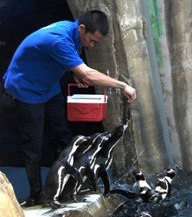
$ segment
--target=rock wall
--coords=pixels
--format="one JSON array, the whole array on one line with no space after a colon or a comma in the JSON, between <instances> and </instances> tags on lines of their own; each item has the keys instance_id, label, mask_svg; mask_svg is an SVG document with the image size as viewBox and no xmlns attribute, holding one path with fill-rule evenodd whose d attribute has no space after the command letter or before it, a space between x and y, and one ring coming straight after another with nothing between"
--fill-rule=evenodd
<instances>
[{"instance_id":1,"label":"rock wall","mask_svg":"<svg viewBox=\"0 0 192 217\"><path fill-rule=\"evenodd\" d=\"M190 144L192 139L191 120L192 111L191 106L191 82L192 78L191 69L191 20L190 13L192 6L191 1L160 1L156 0L142 1L106 1L92 2L84 0L80 1L67 1L73 13L76 17L82 12L89 9L101 9L109 15L110 29L110 34L106 37L105 41L92 51L87 54L89 65L96 68L101 71L114 77L126 81L136 87L138 96L137 100L132 107L132 114L133 122L132 129L126 139L117 151L115 160L118 169L126 170L126 165L130 166L131 162L122 164L121 161L127 162L128 157L137 158L140 165L144 170L156 171L166 166L176 164L182 167L187 171L191 171L191 153L192 149ZM109 116L105 123L106 128L120 121L122 108L124 105L118 95L118 91L109 91ZM130 153L124 158L122 158L126 152Z\"/></svg>"},{"instance_id":2,"label":"rock wall","mask_svg":"<svg viewBox=\"0 0 192 217\"><path fill-rule=\"evenodd\" d=\"M88 9L100 9L105 12L106 12L109 17L110 27L110 33L100 45L87 53L88 64L93 67L113 77L123 80L137 88L137 100L132 106L132 114L133 122L122 143L116 150L114 159L116 171L121 171L119 173L127 171L136 159L142 168L147 171L156 171L169 164L169 156L167 155L162 126L156 96L154 89L151 65L149 59L149 54L146 39L146 22L141 11L141 6L140 1L111 1L113 2L105 1L94 2L88 1L70 1L67 2L76 17L79 13ZM122 99L120 98L117 90L109 90L109 97L108 110L109 116L105 123L106 128L107 128L121 121L123 106Z\"/></svg>"},{"instance_id":3,"label":"rock wall","mask_svg":"<svg viewBox=\"0 0 192 217\"><path fill-rule=\"evenodd\" d=\"M117 9L116 6L116 2L112 1L111 2L105 1L68 1L69 6L75 18L79 16L78 15L84 11L94 9L100 9L108 15L110 24L110 30L109 34L105 37L103 41L98 44L97 47L92 50L86 52L86 54L88 65L93 67L97 69L106 74L116 78L120 78L124 80L129 80L129 76L127 64L127 60L124 59L125 55L125 52L122 39L121 38L121 34L119 34L117 39L114 35L114 32L118 33L119 31L118 21L116 18ZM124 105L123 100L120 94L119 90L108 89L108 103L107 118L104 124L106 129L110 129L119 124L122 120L123 113L122 115ZM116 163L114 165L115 169L112 171L118 176L122 175L127 169L127 166L132 164L133 158L129 156L135 156L135 150L134 145L131 146L131 144L127 143L124 146L122 140L118 145L117 150L115 154L114 161L118 161L118 168ZM133 144L133 135L131 133L131 125L128 140ZM124 74L120 73L124 71Z\"/></svg>"},{"instance_id":4,"label":"rock wall","mask_svg":"<svg viewBox=\"0 0 192 217\"><path fill-rule=\"evenodd\" d=\"M192 167L192 161L191 157L192 151L192 124L191 120L192 116L192 106L191 108L192 98L191 92L192 86L192 72L191 74L192 66L191 60L192 52L192 45L191 47L192 34L191 30L192 20L190 13L192 8L192 2L187 0L181 1L175 0L177 1L165 1L166 25L166 29L168 41L168 45L170 57L171 71L171 77L173 92L172 98L173 102L173 107L174 115L176 123L176 127L175 131L177 130L181 152L181 159L183 166L186 170L191 171ZM172 134L174 137L175 139L175 134Z\"/></svg>"},{"instance_id":5,"label":"rock wall","mask_svg":"<svg viewBox=\"0 0 192 217\"><path fill-rule=\"evenodd\" d=\"M154 28L156 32L156 36L153 36L157 39L154 39L156 47L156 51L159 61L159 65L158 63L161 82L165 112L166 113L169 131L170 141L171 141L170 146L171 149L174 156L175 162L181 166L182 166L181 153L180 147L179 132L176 126L175 113L174 114L175 106L173 102L174 89L173 91L172 73L171 58L171 54L169 48L169 44L171 44L173 40L168 38L167 36L169 31L169 27L168 27L171 21L170 18L170 13L168 8L169 7L164 4L164 2L160 1L159 4L159 11L158 15L155 15L155 11L150 13L152 18L153 16L153 21L152 21ZM156 21L158 18L159 22L157 23Z\"/></svg>"}]
</instances>

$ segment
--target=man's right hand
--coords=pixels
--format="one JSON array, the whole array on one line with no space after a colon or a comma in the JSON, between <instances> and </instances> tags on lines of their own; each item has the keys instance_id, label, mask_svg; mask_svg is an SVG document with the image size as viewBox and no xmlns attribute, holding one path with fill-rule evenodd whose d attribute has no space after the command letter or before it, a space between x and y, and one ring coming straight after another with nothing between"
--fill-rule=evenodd
<instances>
[{"instance_id":1,"label":"man's right hand","mask_svg":"<svg viewBox=\"0 0 192 217\"><path fill-rule=\"evenodd\" d=\"M136 92L135 88L132 87L128 85L126 85L123 90L123 94L127 97L128 101L128 103L131 103L135 101L136 97Z\"/></svg>"}]
</instances>

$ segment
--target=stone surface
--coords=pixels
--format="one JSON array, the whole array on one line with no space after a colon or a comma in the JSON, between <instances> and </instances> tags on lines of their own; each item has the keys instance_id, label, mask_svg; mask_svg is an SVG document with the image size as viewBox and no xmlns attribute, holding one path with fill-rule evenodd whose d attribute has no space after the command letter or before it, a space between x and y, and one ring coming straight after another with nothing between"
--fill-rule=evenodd
<instances>
[{"instance_id":1,"label":"stone surface","mask_svg":"<svg viewBox=\"0 0 192 217\"><path fill-rule=\"evenodd\" d=\"M161 62L159 66L161 82L162 86L162 90L164 101L164 105L167 117L167 118L169 130L170 141L171 139L170 147L172 150L173 155L175 159L175 162L182 166L182 163L180 145L178 127L176 127L176 123L174 111L175 110L175 106L173 102L173 97L174 93L173 86L172 76L171 57L169 49L169 45L170 41L172 44L172 39L168 40L167 34L167 32L169 36L169 29L167 26L170 21L169 15L170 17L170 15L167 4L168 2L159 1L159 12L157 16L157 19L161 21L160 22L158 26L154 24L154 27L158 32L158 29L162 29L158 35L156 36L158 41L158 50L160 50L161 54ZM154 23L155 23L155 18L153 22Z\"/></svg>"},{"instance_id":2,"label":"stone surface","mask_svg":"<svg viewBox=\"0 0 192 217\"><path fill-rule=\"evenodd\" d=\"M150 61L148 47L146 39L146 22L142 13L140 1L122 1L117 0L110 3L107 1L100 1L94 2L85 0L80 2L74 0L67 1L75 18L81 12L90 9L99 9L103 11L108 15L110 26L110 31L107 37L92 50L86 52L88 63L91 67L95 68L104 73L133 85L137 90L137 100L132 106L132 113L133 125L131 122L129 129L126 133L124 138L115 150L114 167L114 172L118 177L127 171L134 163L138 163L146 172L151 171L156 171L169 164L169 160L164 139L163 124L160 115L158 101L156 94L156 90L154 86L153 72ZM110 128L114 125L122 121L123 114L123 108L125 104L121 98L118 90L108 90L109 97L108 108L108 117L105 122L105 127Z\"/></svg>"},{"instance_id":3,"label":"stone surface","mask_svg":"<svg viewBox=\"0 0 192 217\"><path fill-rule=\"evenodd\" d=\"M174 115L176 123L176 129L178 133L180 145L181 153L181 157L183 166L186 170L191 171L192 169L192 161L191 157L192 151L192 126L191 121L192 113L192 109L191 105L192 101L192 72L191 74L192 66L191 60L192 54L192 48L191 44L192 34L190 30L192 20L190 14L192 6L192 2L186 0L182 1L176 0L171 3L169 2L165 2L166 14L166 29L168 34L169 50L171 65L171 80L173 87L173 94L172 99L173 101Z\"/></svg>"},{"instance_id":4,"label":"stone surface","mask_svg":"<svg viewBox=\"0 0 192 217\"><path fill-rule=\"evenodd\" d=\"M16 198L13 188L11 184L7 178L5 174L0 171L0 216L5 217L24 217L24 215L23 211Z\"/></svg>"},{"instance_id":5,"label":"stone surface","mask_svg":"<svg viewBox=\"0 0 192 217\"><path fill-rule=\"evenodd\" d=\"M118 206L119 202L119 200L117 197L105 198L100 194L87 194L84 198L85 201L80 203L76 203L68 202L64 204L65 206L64 208L60 208L55 210L53 210L50 208L44 208L40 206L36 206L22 209L24 210L25 217L54 217L58 216L77 217L102 217L107 216L114 211L114 209Z\"/></svg>"}]
</instances>

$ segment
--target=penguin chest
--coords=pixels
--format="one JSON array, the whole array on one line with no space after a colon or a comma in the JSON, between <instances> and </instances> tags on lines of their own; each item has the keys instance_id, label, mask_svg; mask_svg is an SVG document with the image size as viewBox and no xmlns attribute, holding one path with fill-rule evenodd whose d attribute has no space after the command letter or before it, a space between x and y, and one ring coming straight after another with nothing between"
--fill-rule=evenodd
<instances>
[{"instance_id":1,"label":"penguin chest","mask_svg":"<svg viewBox=\"0 0 192 217\"><path fill-rule=\"evenodd\" d=\"M142 188L147 189L151 189L151 188L148 183L144 180L139 180L138 183L139 188L142 189Z\"/></svg>"},{"instance_id":2,"label":"penguin chest","mask_svg":"<svg viewBox=\"0 0 192 217\"><path fill-rule=\"evenodd\" d=\"M69 174L66 174L65 167L61 166L63 167L60 167L57 173L57 178L58 176L57 183L57 189L53 199L56 200L59 196L63 190L70 176Z\"/></svg>"},{"instance_id":3,"label":"penguin chest","mask_svg":"<svg viewBox=\"0 0 192 217\"><path fill-rule=\"evenodd\" d=\"M162 179L162 181L161 179L155 189L155 191L159 193L161 196L162 200L165 200L166 196L167 197L169 190L169 183L165 180L167 179Z\"/></svg>"}]
</instances>

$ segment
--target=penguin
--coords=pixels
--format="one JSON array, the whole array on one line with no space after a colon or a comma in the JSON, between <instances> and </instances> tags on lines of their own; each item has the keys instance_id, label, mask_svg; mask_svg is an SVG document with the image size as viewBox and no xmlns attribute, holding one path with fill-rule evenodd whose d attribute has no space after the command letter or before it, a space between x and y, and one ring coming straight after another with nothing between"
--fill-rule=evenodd
<instances>
[{"instance_id":1,"label":"penguin","mask_svg":"<svg viewBox=\"0 0 192 217\"><path fill-rule=\"evenodd\" d=\"M161 196L157 190L153 187L153 188L148 184L144 176L140 170L139 174L140 172L140 181L138 181L138 185L140 190L139 191L140 197L142 200L142 202L147 203L157 203L161 200ZM139 178L138 176L137 178Z\"/></svg>"},{"instance_id":2,"label":"penguin","mask_svg":"<svg viewBox=\"0 0 192 217\"><path fill-rule=\"evenodd\" d=\"M137 188L138 188L137 192L135 191L128 190L122 189L114 189L109 192L112 194L119 194L124 196L129 199L137 199L137 201L137 202L158 203L165 201L166 198L169 198L171 191L171 184L176 174L175 170L173 169L167 169L164 177L159 177L157 182L154 188L151 187L147 182L142 172L140 170L139 172L133 171L132 173L136 181ZM142 200L138 200L139 198Z\"/></svg>"},{"instance_id":3,"label":"penguin","mask_svg":"<svg viewBox=\"0 0 192 217\"><path fill-rule=\"evenodd\" d=\"M81 163L79 164L81 165L80 169L83 169L83 174L80 175L84 176L84 181L85 181L87 177L88 179L92 185L94 191L96 191L97 185L96 187L96 182L95 177L94 170L93 170L95 163L97 153L100 151L105 144L108 139L110 138L111 134L109 133L103 133L105 134L101 134L93 144L92 142L92 146L91 149L86 152L81 158L82 159L79 159ZM79 186L78 189L79 192L81 186ZM78 159L77 162L79 162Z\"/></svg>"},{"instance_id":4,"label":"penguin","mask_svg":"<svg viewBox=\"0 0 192 217\"><path fill-rule=\"evenodd\" d=\"M152 188L147 182L145 178L143 173L141 171L137 172L134 170L132 173L132 174L134 177L136 181L136 184L138 188L138 191L139 195L143 202L149 202L150 198L155 194L155 192Z\"/></svg>"},{"instance_id":5,"label":"penguin","mask_svg":"<svg viewBox=\"0 0 192 217\"><path fill-rule=\"evenodd\" d=\"M171 184L176 174L176 171L174 169L170 168L169 167L166 171L166 173L164 177L162 177L158 178L158 180L155 187L155 192L158 193L158 196L155 196L155 195L150 199L153 201L158 202L162 202L166 200L166 199L170 197L171 191Z\"/></svg>"},{"instance_id":6,"label":"penguin","mask_svg":"<svg viewBox=\"0 0 192 217\"><path fill-rule=\"evenodd\" d=\"M158 203L162 202L167 198L170 196L171 189L171 185L172 181L175 176L176 173L175 170L171 169L167 169L164 177L159 177L157 182L154 188L151 188L151 187L146 181L143 174L140 172L135 175L139 188L139 192L140 196L143 201L143 202Z\"/></svg>"},{"instance_id":7,"label":"penguin","mask_svg":"<svg viewBox=\"0 0 192 217\"><path fill-rule=\"evenodd\" d=\"M83 182L81 175L77 169L73 167L74 159L74 155L80 146L82 146L86 144L89 138L82 135L78 135L78 136L73 137L71 141L68 145L66 149L63 150L60 154L58 158L53 164L50 169L44 183L43 189L40 196L39 202L46 206L49 205L54 209L60 207L61 205L59 201L59 197L63 190L70 176L71 175L81 183Z\"/></svg>"},{"instance_id":8,"label":"penguin","mask_svg":"<svg viewBox=\"0 0 192 217\"><path fill-rule=\"evenodd\" d=\"M135 182L133 186L133 190L126 189L114 189L109 192L113 194L115 193L118 194L125 196L128 199L137 199L137 202L149 202L151 198L152 197L157 194L153 188L148 184L142 172L140 171L136 172L136 170L134 170L133 169L132 174L135 180Z\"/></svg>"},{"instance_id":9,"label":"penguin","mask_svg":"<svg viewBox=\"0 0 192 217\"><path fill-rule=\"evenodd\" d=\"M93 143L95 143L95 142L99 136L100 137L102 135L103 135L107 134L106 130L105 132L99 133L95 133L92 135L87 138L89 138L87 143L82 146L81 145L78 149L78 152L75 153L74 157L81 156L85 153L91 148Z\"/></svg>"},{"instance_id":10,"label":"penguin","mask_svg":"<svg viewBox=\"0 0 192 217\"><path fill-rule=\"evenodd\" d=\"M95 192L97 188L95 177L93 170L94 163L96 154L100 151L102 147L109 138L111 133L105 132L93 135L89 141L90 145L91 143L91 148L87 149L83 152L78 150L79 151L75 153L74 158L74 167L78 170L81 175L83 179L84 184L87 178L92 187ZM63 192L61 196L62 197L64 198L65 194L69 195L69 191L70 192L72 199L77 202L77 194L80 190L83 184L79 182L71 176L66 187Z\"/></svg>"},{"instance_id":11,"label":"penguin","mask_svg":"<svg viewBox=\"0 0 192 217\"><path fill-rule=\"evenodd\" d=\"M128 123L124 124L122 124L113 129L113 130L110 137L100 151L98 152L96 156L94 168L94 173L97 181L100 177L104 185L104 191L103 195L106 196L109 194L110 190L110 183L107 171L111 165L113 159L113 155L114 149L123 135L128 126Z\"/></svg>"},{"instance_id":12,"label":"penguin","mask_svg":"<svg viewBox=\"0 0 192 217\"><path fill-rule=\"evenodd\" d=\"M164 177L162 178L158 178L158 180L156 184L155 189L156 194L153 194L149 200L152 203L159 203L164 201L167 196L168 190L169 187L167 182L165 178Z\"/></svg>"},{"instance_id":13,"label":"penguin","mask_svg":"<svg viewBox=\"0 0 192 217\"><path fill-rule=\"evenodd\" d=\"M168 184L168 188L167 191L168 189L166 197L170 197L171 191L171 185L174 178L176 174L176 171L174 169L170 168L169 167L166 171L165 180L166 180Z\"/></svg>"}]
</instances>

